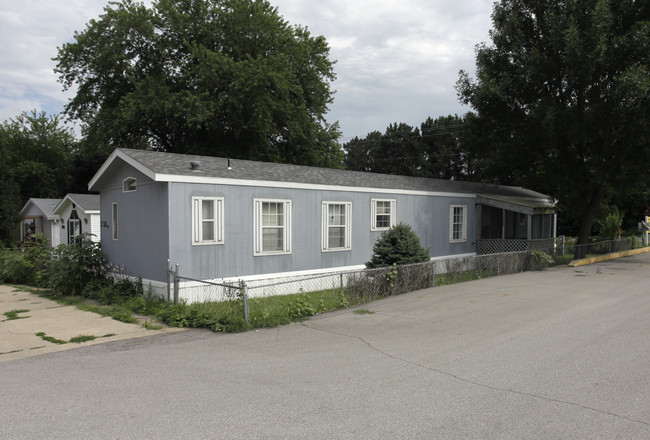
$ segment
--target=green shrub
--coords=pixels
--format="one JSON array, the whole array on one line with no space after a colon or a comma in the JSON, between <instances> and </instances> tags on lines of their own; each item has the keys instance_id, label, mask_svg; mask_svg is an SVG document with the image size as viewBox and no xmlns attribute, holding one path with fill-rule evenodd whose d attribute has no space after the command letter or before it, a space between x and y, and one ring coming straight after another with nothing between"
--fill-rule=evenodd
<instances>
[{"instance_id":1,"label":"green shrub","mask_svg":"<svg viewBox=\"0 0 650 440\"><path fill-rule=\"evenodd\" d=\"M211 328L211 330L231 333L235 333L244 332L252 329L253 328L252 324L246 321L243 316L233 315L223 316L218 319Z\"/></svg>"},{"instance_id":2,"label":"green shrub","mask_svg":"<svg viewBox=\"0 0 650 440\"><path fill-rule=\"evenodd\" d=\"M0 253L0 282L4 283L23 284L38 287L46 287L48 283L48 268L51 257L51 251L48 247L48 240L41 232L32 236L34 238L29 243L30 245L19 250L7 249L3 249Z\"/></svg>"},{"instance_id":3,"label":"green shrub","mask_svg":"<svg viewBox=\"0 0 650 440\"><path fill-rule=\"evenodd\" d=\"M618 233L623 221L623 213L619 211L618 206L610 206L609 211L602 220L598 220L597 223L600 227L600 236L605 238L612 239L618 237Z\"/></svg>"},{"instance_id":4,"label":"green shrub","mask_svg":"<svg viewBox=\"0 0 650 440\"><path fill-rule=\"evenodd\" d=\"M547 267L554 264L554 260L551 256L544 252L539 250L533 250L531 253L531 270L543 270Z\"/></svg>"},{"instance_id":5,"label":"green shrub","mask_svg":"<svg viewBox=\"0 0 650 440\"><path fill-rule=\"evenodd\" d=\"M134 281L128 278L119 276L115 279L109 277L103 278L97 278L92 280L85 285L82 292L82 296L93 299L103 303L123 303L131 299L144 299L142 283L141 277Z\"/></svg>"},{"instance_id":6,"label":"green shrub","mask_svg":"<svg viewBox=\"0 0 650 440\"><path fill-rule=\"evenodd\" d=\"M370 261L365 264L369 268L375 268L392 266L395 264L399 265L426 262L430 260L429 249L423 248L418 237L413 231L410 225L400 223L383 232L381 236L377 239L373 248L373 254Z\"/></svg>"},{"instance_id":7,"label":"green shrub","mask_svg":"<svg viewBox=\"0 0 650 440\"><path fill-rule=\"evenodd\" d=\"M109 266L99 244L83 237L78 243L58 246L54 251L54 257L49 266L49 283L53 293L60 295L82 295L87 290L87 286L92 283L94 288L101 286L109 285Z\"/></svg>"}]
</instances>

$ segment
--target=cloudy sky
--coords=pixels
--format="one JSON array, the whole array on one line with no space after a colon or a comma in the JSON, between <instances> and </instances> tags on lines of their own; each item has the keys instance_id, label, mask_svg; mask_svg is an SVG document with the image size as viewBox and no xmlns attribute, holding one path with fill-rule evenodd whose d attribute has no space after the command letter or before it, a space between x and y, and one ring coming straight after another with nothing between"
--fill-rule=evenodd
<instances>
[{"instance_id":1,"label":"cloudy sky","mask_svg":"<svg viewBox=\"0 0 650 440\"><path fill-rule=\"evenodd\" d=\"M400 0L396 1L354 0L270 0L289 23L307 26L314 35L324 35L331 47L330 58L337 61L335 68L337 79L333 85L336 93L327 118L329 123L339 121L343 134L342 143L375 130L384 131L391 122L403 122L417 126L427 118L455 114L463 114L470 109L459 104L454 87L460 69L475 73L474 46L488 39L492 0ZM72 95L64 92L53 71L57 47L73 39L74 32L83 30L88 21L99 16L109 0L1 0L0 16L0 122L34 109L46 111L48 115L57 114Z\"/></svg>"}]
</instances>

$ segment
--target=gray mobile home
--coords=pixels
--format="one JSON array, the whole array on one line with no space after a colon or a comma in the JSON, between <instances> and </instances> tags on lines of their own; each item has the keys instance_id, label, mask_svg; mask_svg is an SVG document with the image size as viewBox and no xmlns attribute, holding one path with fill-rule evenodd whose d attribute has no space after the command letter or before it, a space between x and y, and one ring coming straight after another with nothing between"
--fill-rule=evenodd
<instances>
[{"instance_id":1,"label":"gray mobile home","mask_svg":"<svg viewBox=\"0 0 650 440\"><path fill-rule=\"evenodd\" d=\"M483 242L485 249L512 250L534 246L539 239L548 243L555 235L555 201L547 196L526 189L477 183L368 173L282 164L124 149L116 149L89 183L89 190L99 192L101 197L101 240L103 250L111 262L126 268L127 273L159 285L166 283L168 262L180 265L183 276L203 280L265 275L272 277L295 273L360 268L370 259L375 241L383 231L400 222L411 225L432 258L454 255L474 255Z\"/></svg>"}]
</instances>

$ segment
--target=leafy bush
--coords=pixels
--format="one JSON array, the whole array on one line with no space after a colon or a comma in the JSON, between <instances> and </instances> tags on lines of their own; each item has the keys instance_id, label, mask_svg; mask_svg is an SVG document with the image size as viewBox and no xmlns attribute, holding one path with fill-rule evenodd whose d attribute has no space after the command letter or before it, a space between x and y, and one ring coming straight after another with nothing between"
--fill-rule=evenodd
<instances>
[{"instance_id":1,"label":"leafy bush","mask_svg":"<svg viewBox=\"0 0 650 440\"><path fill-rule=\"evenodd\" d=\"M607 238L614 238L618 237L618 231L622 224L623 220L623 213L619 211L617 206L611 206L608 213L605 215L604 219L600 220L597 222L600 227L600 236Z\"/></svg>"},{"instance_id":2,"label":"leafy bush","mask_svg":"<svg viewBox=\"0 0 650 440\"><path fill-rule=\"evenodd\" d=\"M544 252L539 250L533 250L531 253L531 270L543 270L547 267L554 264L554 260L551 256Z\"/></svg>"},{"instance_id":3,"label":"leafy bush","mask_svg":"<svg viewBox=\"0 0 650 440\"><path fill-rule=\"evenodd\" d=\"M3 249L0 253L0 282L5 283L23 284L38 287L46 287L48 283L48 268L51 255L51 251L48 247L48 240L42 233L34 234L29 246L22 249Z\"/></svg>"},{"instance_id":4,"label":"leafy bush","mask_svg":"<svg viewBox=\"0 0 650 440\"><path fill-rule=\"evenodd\" d=\"M246 321L243 316L235 315L228 316L223 316L217 320L217 322L210 329L214 331L219 331L231 333L235 333L244 332L252 329L253 328L252 324Z\"/></svg>"},{"instance_id":5,"label":"leafy bush","mask_svg":"<svg viewBox=\"0 0 650 440\"><path fill-rule=\"evenodd\" d=\"M60 295L82 295L89 284L95 287L110 285L109 274L109 266L99 244L87 239L82 239L78 243L58 246L53 253L54 257L49 267L49 282L53 293Z\"/></svg>"},{"instance_id":6,"label":"leafy bush","mask_svg":"<svg viewBox=\"0 0 650 440\"><path fill-rule=\"evenodd\" d=\"M84 286L81 296L93 299L103 303L123 303L130 299L144 298L142 283L141 277L134 281L124 277L119 277L115 279L111 278L99 278L93 279Z\"/></svg>"},{"instance_id":7,"label":"leafy bush","mask_svg":"<svg viewBox=\"0 0 650 440\"><path fill-rule=\"evenodd\" d=\"M376 268L396 265L411 264L429 261L429 249L423 248L418 237L413 231L410 225L401 223L383 232L374 245L372 259L365 264L369 268Z\"/></svg>"}]
</instances>

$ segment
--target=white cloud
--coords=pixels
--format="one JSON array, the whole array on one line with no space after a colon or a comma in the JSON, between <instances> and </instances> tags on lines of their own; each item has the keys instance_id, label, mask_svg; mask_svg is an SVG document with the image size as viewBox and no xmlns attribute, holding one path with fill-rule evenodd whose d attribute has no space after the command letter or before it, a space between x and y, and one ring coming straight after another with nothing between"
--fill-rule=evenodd
<instances>
[{"instance_id":1,"label":"white cloud","mask_svg":"<svg viewBox=\"0 0 650 440\"><path fill-rule=\"evenodd\" d=\"M352 1L326 0L315 3L298 0L274 0L281 13L290 23L308 25L313 33L325 36L330 43L332 58L337 60L336 69L338 78L332 86L337 90L328 118L340 122L346 140L354 136L363 136L373 130L383 131L391 122L404 122L417 126L427 118L465 112L457 98L454 87L460 69L474 71L474 46L481 41L487 41L492 2L477 0L459 2L450 0L382 2L363 0Z\"/></svg>"},{"instance_id":2,"label":"white cloud","mask_svg":"<svg viewBox=\"0 0 650 440\"><path fill-rule=\"evenodd\" d=\"M290 24L306 26L315 35L324 35L331 46L331 58L337 60L335 67L337 78L332 87L337 92L328 117L329 122L339 121L346 140L354 136L363 136L373 130L383 131L390 122L403 122L416 125L431 117L464 112L456 96L454 88L460 68L474 72L474 45L488 39L492 2L484 0L403 0L396 2L380 2L368 0L323 0L316 2L301 0L270 0ZM0 121L15 117L22 112L34 109L58 112L73 94L64 92L53 70L58 46L72 40L75 31L82 31L89 20L101 14L107 0L23 0L3 3L3 10L0 14L0 60Z\"/></svg>"}]
</instances>

